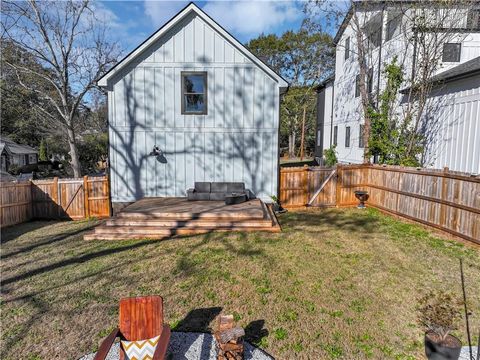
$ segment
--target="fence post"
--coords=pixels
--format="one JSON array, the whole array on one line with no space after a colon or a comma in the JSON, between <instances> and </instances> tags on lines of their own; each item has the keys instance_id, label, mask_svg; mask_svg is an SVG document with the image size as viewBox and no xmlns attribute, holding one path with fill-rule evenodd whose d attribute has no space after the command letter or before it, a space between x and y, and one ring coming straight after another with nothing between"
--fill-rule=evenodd
<instances>
[{"instance_id":1,"label":"fence post","mask_svg":"<svg viewBox=\"0 0 480 360\"><path fill-rule=\"evenodd\" d=\"M441 204L440 205L440 226L446 227L446 207L443 203ZM447 179L446 177L442 177L442 181L441 198L442 201L445 201L447 196ZM444 167L443 171L446 173L449 171L449 167Z\"/></svg>"},{"instance_id":2,"label":"fence post","mask_svg":"<svg viewBox=\"0 0 480 360\"><path fill-rule=\"evenodd\" d=\"M303 183L302 186L304 190L303 192L304 194L304 198L303 205L306 206L307 206L309 198L308 183L308 174L309 168L308 170L308 165L304 165L303 173L303 177L302 179Z\"/></svg>"},{"instance_id":3,"label":"fence post","mask_svg":"<svg viewBox=\"0 0 480 360\"><path fill-rule=\"evenodd\" d=\"M88 186L88 176L85 175L83 178L83 182L84 198L84 213L85 218L88 218L90 215L89 205Z\"/></svg>"},{"instance_id":4,"label":"fence post","mask_svg":"<svg viewBox=\"0 0 480 360\"><path fill-rule=\"evenodd\" d=\"M336 181L336 207L338 207L340 206L341 198L341 184L342 170L342 166L339 164L337 164L337 176L335 177Z\"/></svg>"}]
</instances>

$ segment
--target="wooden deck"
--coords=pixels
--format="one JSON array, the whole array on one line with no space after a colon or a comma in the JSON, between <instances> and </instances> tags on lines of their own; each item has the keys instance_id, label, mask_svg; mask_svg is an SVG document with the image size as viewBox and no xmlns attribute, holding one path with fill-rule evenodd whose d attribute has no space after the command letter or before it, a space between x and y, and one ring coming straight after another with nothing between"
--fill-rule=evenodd
<instances>
[{"instance_id":1,"label":"wooden deck","mask_svg":"<svg viewBox=\"0 0 480 360\"><path fill-rule=\"evenodd\" d=\"M109 219L106 223L95 228L94 232L84 236L86 240L98 239L103 240L138 239L148 238L153 239L159 239L178 235L197 234L215 231L264 231L277 232L281 230L273 211L258 198L241 204L231 205L225 205L223 201L189 201L185 198L145 198L125 207L116 217Z\"/></svg>"}]
</instances>

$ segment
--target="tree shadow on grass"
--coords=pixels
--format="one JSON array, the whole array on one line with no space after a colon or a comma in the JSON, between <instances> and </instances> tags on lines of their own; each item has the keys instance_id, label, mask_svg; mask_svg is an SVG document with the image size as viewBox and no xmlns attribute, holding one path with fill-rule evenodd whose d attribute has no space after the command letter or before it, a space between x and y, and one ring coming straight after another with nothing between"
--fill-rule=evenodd
<instances>
[{"instance_id":1,"label":"tree shadow on grass","mask_svg":"<svg viewBox=\"0 0 480 360\"><path fill-rule=\"evenodd\" d=\"M2 245L8 242L15 240L25 234L29 232L36 231L36 230L63 222L63 221L56 220L46 221L38 220L36 221L28 221L23 223L10 226L1 229L1 243Z\"/></svg>"},{"instance_id":2,"label":"tree shadow on grass","mask_svg":"<svg viewBox=\"0 0 480 360\"><path fill-rule=\"evenodd\" d=\"M378 231L380 223L378 218L369 215L362 210L358 210L358 215L353 209L351 214L341 210L320 209L316 210L291 212L284 215L279 216L279 220L282 227L285 227L286 230L291 229L305 231L304 227L318 227L323 226L345 231L350 232L370 233ZM314 228L311 232L315 232Z\"/></svg>"}]
</instances>

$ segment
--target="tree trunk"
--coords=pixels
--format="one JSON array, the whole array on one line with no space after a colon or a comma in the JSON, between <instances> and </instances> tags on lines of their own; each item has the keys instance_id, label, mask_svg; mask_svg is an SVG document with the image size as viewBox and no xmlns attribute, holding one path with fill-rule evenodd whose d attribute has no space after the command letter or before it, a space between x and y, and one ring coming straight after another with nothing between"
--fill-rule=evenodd
<instances>
[{"instance_id":1,"label":"tree trunk","mask_svg":"<svg viewBox=\"0 0 480 360\"><path fill-rule=\"evenodd\" d=\"M295 156L295 146L296 136L295 131L292 131L289 136L289 158L294 158Z\"/></svg>"},{"instance_id":2,"label":"tree trunk","mask_svg":"<svg viewBox=\"0 0 480 360\"><path fill-rule=\"evenodd\" d=\"M305 135L305 131L306 113L306 107L305 105L303 109L302 128L301 136L300 151L300 159L303 160L304 156L304 151Z\"/></svg>"},{"instance_id":3,"label":"tree trunk","mask_svg":"<svg viewBox=\"0 0 480 360\"><path fill-rule=\"evenodd\" d=\"M77 149L74 132L72 128L68 128L67 130L68 142L70 150L70 156L71 158L70 163L72 167L75 179L81 177L81 166Z\"/></svg>"}]
</instances>

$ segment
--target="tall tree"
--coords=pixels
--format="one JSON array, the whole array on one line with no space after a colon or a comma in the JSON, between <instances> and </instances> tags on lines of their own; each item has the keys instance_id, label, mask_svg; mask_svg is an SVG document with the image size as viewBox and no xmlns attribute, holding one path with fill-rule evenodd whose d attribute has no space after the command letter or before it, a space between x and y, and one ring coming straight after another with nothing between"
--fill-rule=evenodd
<instances>
[{"instance_id":1,"label":"tall tree","mask_svg":"<svg viewBox=\"0 0 480 360\"><path fill-rule=\"evenodd\" d=\"M331 75L334 63L334 51L331 37L326 33L310 31L303 25L298 31L287 31L279 37L275 35L261 35L257 38L250 41L247 46L252 52L261 58L288 81L292 89L296 87L297 91L289 91L285 96L281 104L282 116L282 128L288 132L288 140L289 156L296 157L296 145L299 133L304 135L308 121L308 116L315 104L313 100L315 93L315 88L321 80ZM303 153L306 141L301 141L300 148Z\"/></svg>"},{"instance_id":2,"label":"tall tree","mask_svg":"<svg viewBox=\"0 0 480 360\"><path fill-rule=\"evenodd\" d=\"M75 178L81 176L81 166L78 153L76 132L80 119L78 111L87 93L94 88L96 82L105 71L116 62L119 54L117 45L107 39L105 23L97 19L89 1L40 1L31 0L22 2L10 1L2 1L3 18L2 23L2 40L8 40L21 49L29 52L46 71L42 71L23 63L6 62L16 73L20 84L43 100L48 102L55 110L54 115L43 109L43 114L52 127L56 127L62 131L69 146L70 161ZM45 93L34 84L24 81L27 77L36 79L41 82L47 82L54 89L54 93Z\"/></svg>"}]
</instances>

